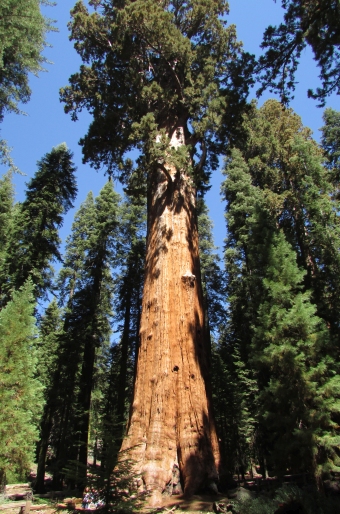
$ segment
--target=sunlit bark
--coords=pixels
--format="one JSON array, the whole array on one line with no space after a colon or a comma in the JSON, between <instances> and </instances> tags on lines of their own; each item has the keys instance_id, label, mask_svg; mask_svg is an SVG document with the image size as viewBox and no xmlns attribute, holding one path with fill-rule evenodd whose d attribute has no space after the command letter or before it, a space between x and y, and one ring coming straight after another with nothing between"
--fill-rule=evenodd
<instances>
[{"instance_id":1,"label":"sunlit bark","mask_svg":"<svg viewBox=\"0 0 340 514\"><path fill-rule=\"evenodd\" d=\"M179 465L184 492L189 495L217 480L217 473L219 462L219 449L211 409L211 396L209 386L209 363L203 304L198 247L198 237L195 204L195 191L190 177L166 165L167 173L160 168L150 182L148 209L148 231L146 267L140 330L140 343L134 394L127 435L123 443L120 455L121 461L131 459L131 473L136 476L139 490L151 491L153 504L160 502L160 494L166 490L170 491L174 466ZM184 131L179 127L170 140L173 147L184 143Z\"/></svg>"}]
</instances>

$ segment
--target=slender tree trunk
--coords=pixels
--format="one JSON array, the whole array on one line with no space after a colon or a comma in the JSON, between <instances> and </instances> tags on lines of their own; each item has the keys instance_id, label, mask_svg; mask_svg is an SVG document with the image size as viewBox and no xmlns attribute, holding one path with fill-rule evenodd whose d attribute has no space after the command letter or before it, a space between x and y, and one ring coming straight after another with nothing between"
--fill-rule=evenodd
<instances>
[{"instance_id":1,"label":"slender tree trunk","mask_svg":"<svg viewBox=\"0 0 340 514\"><path fill-rule=\"evenodd\" d=\"M51 412L49 408L44 412L43 420L41 424L41 433L38 450L38 457L37 474L35 484L35 491L38 493L45 493L45 475L46 457L48 449L50 433L53 425Z\"/></svg>"},{"instance_id":2,"label":"slender tree trunk","mask_svg":"<svg viewBox=\"0 0 340 514\"><path fill-rule=\"evenodd\" d=\"M188 176L167 166L170 177L161 170L157 171L149 188L148 237L140 332L140 343L133 400L127 435L123 442L120 455L120 462L128 458L132 464L129 473L136 477L138 488L152 492L151 505L161 502L161 493L171 486L174 466L179 465L184 492L188 495L218 479L219 452L212 412L209 378L207 341L205 326L198 248L198 237L195 204L195 191ZM184 130L179 126L171 141L173 147L184 143Z\"/></svg>"},{"instance_id":3,"label":"slender tree trunk","mask_svg":"<svg viewBox=\"0 0 340 514\"><path fill-rule=\"evenodd\" d=\"M78 400L77 404L79 411L78 417L75 422L75 431L77 435L77 439L73 451L75 451L74 460L79 460L80 466L78 476L77 474L78 485L82 486L85 483L87 475L88 453L88 442L90 422L90 417L91 399L93 387L94 368L95 364L96 347L93 334L90 334L86 339L85 343L82 367L79 388Z\"/></svg>"},{"instance_id":4,"label":"slender tree trunk","mask_svg":"<svg viewBox=\"0 0 340 514\"><path fill-rule=\"evenodd\" d=\"M131 292L128 290L126 301L124 320L124 325L121 342L121 353L119 365L118 390L117 399L117 418L119 426L119 433L123 435L123 426L125 418L126 389L127 381L127 368L130 339L130 331L131 309Z\"/></svg>"}]
</instances>

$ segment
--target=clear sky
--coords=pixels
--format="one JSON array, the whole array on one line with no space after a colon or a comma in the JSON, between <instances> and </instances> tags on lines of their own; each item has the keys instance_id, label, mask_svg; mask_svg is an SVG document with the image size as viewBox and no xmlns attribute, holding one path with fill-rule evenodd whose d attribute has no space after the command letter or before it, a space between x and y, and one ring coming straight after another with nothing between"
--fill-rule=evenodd
<instances>
[{"instance_id":1,"label":"clear sky","mask_svg":"<svg viewBox=\"0 0 340 514\"><path fill-rule=\"evenodd\" d=\"M94 171L87 165L81 163L81 149L77 142L86 132L91 117L86 113L82 113L78 122L72 122L69 115L64 114L62 105L59 101L59 88L67 84L69 76L78 70L81 61L73 48L73 43L68 40L67 24L70 19L69 13L76 0L60 0L55 7L44 7L44 13L55 21L60 32L48 34L48 40L52 46L45 51L46 58L54 63L46 66L48 72L40 74L39 79L33 76L30 81L32 96L30 102L23 107L28 116L7 115L1 126L1 136L13 149L12 155L16 164L27 176L15 176L17 200L22 200L26 182L36 172L36 162L53 147L65 141L74 154L74 161L77 167L78 195L75 205L76 210L91 189L96 196L106 180L103 173ZM236 25L239 39L243 41L245 50L258 55L264 29L270 24L275 25L282 21L283 11L280 0L229 0L230 14L227 21ZM307 98L307 89L318 85L318 73L309 50L305 50L297 76L298 84L294 101L291 106L302 118L304 124L313 129L315 138L319 139L318 129L322 126L322 110L316 107L316 102ZM222 175L217 172L212 181L212 187L207 196L207 201L214 224L215 244L222 248L226 232L223 215L224 207L220 199L219 192ZM70 232L74 214L74 210L68 214L61 232L61 236L64 241ZM332 96L326 105L340 111L340 97ZM259 105L273 95L269 94L260 99Z\"/></svg>"}]
</instances>

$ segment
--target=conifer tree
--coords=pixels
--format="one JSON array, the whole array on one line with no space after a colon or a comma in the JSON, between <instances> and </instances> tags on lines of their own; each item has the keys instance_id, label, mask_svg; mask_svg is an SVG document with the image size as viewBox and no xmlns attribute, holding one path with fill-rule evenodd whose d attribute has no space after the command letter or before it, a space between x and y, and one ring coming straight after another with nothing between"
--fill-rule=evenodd
<instances>
[{"instance_id":1,"label":"conifer tree","mask_svg":"<svg viewBox=\"0 0 340 514\"><path fill-rule=\"evenodd\" d=\"M19 291L14 292L11 301L0 311L0 482L24 479L34 458L34 444L38 436L37 426L43 403L42 390L42 385L37 376L37 356L35 321L33 314L35 304L32 284L29 280Z\"/></svg>"},{"instance_id":2,"label":"conifer tree","mask_svg":"<svg viewBox=\"0 0 340 514\"><path fill-rule=\"evenodd\" d=\"M60 488L62 480L61 470L65 467L67 458L62 457L60 447L64 448L66 455L68 450L66 436L71 437L71 428L69 423L72 416L71 409L74 404L76 391L75 386L79 372L79 362L81 358L81 350L80 341L71 339L68 334L69 318L72 312L73 299L76 289L81 288L81 279L90 238L94 230L95 211L93 194L90 192L76 214L73 222L71 235L67 239L64 265L60 272L58 287L61 304L66 306L62 321L62 329L56 333L52 330L48 337L56 338L58 343L58 351L55 370L51 377L51 383L46 392L46 402L40 426L40 437L38 447L38 464L36 490L40 493L44 492L44 484L46 457L48 446L51 445L51 463L54 480L54 488Z\"/></svg>"},{"instance_id":3,"label":"conifer tree","mask_svg":"<svg viewBox=\"0 0 340 514\"><path fill-rule=\"evenodd\" d=\"M21 113L18 104L28 102L31 95L31 90L29 86L29 73L36 75L44 69L42 65L48 60L41 53L47 45L45 37L47 32L53 30L52 21L44 17L40 10L40 3L49 4L48 0L2 0L0 8L0 123L7 112ZM0 139L0 162L9 166L12 171L17 170L10 155L10 151L5 140Z\"/></svg>"},{"instance_id":4,"label":"conifer tree","mask_svg":"<svg viewBox=\"0 0 340 514\"><path fill-rule=\"evenodd\" d=\"M250 363L251 355L250 344L252 337L262 290L261 277L256 272L250 249L250 235L255 224L257 205L260 201L260 192L253 186L247 164L238 150L232 149L230 157L226 162L226 178L222 187L222 194L226 201L226 216L228 235L226 241L224 255L226 278L226 292L228 303L222 332L213 353L213 361L216 368L214 375L214 385L218 427L221 440L222 456L225 467L232 475L236 472L243 475L248 468L252 469L252 463L258 456L258 448L256 440L257 428L256 416L258 392L257 378L254 368Z\"/></svg>"},{"instance_id":5,"label":"conifer tree","mask_svg":"<svg viewBox=\"0 0 340 514\"><path fill-rule=\"evenodd\" d=\"M52 275L51 260L61 260L59 249L60 240L58 232L63 222L63 216L71 207L77 191L74 176L75 168L72 162L72 154L63 143L44 156L38 163L38 170L33 178L29 183L24 202L18 206L13 220L12 227L6 250L6 259L4 272L7 276L2 285L3 289L9 294L10 290L20 288L30 276L34 284L36 297L43 296L52 285Z\"/></svg>"},{"instance_id":6,"label":"conifer tree","mask_svg":"<svg viewBox=\"0 0 340 514\"><path fill-rule=\"evenodd\" d=\"M115 279L116 288L115 303L115 320L121 333L119 346L116 350L116 360L119 354L119 362L111 363L119 368L116 385L116 417L120 434L124 433L124 424L131 399L132 387L135 371L136 356L138 351L142 289L144 276L145 252L146 212L144 198L138 196L126 196L121 208L119 236L119 248L117 256L118 273ZM122 437L118 436L116 442L117 446Z\"/></svg>"},{"instance_id":7,"label":"conifer tree","mask_svg":"<svg viewBox=\"0 0 340 514\"><path fill-rule=\"evenodd\" d=\"M331 466L336 469L338 461L335 449L337 436L335 420L338 414L339 383L337 376L336 351L329 338L330 334L320 318L315 315L315 308L311 302L311 290L306 292L305 272L298 268L300 246L296 243L294 252L284 234L287 224L280 227L281 214L279 198L263 186L263 182L271 180L272 184L280 180L280 167L263 164L265 153L257 155L255 144L252 144L253 156L246 161L239 150L232 150L226 168L227 179L224 185L224 193L227 200L228 235L226 253L229 298L230 302L226 340L231 350L238 344L244 369L254 370L257 387L249 405L254 432L257 457L264 465L265 459L273 471L282 475L287 468L295 471L308 470L319 480L321 473ZM265 141L263 135L259 137L264 151ZM292 237L292 231L287 230L287 238ZM254 139L261 133L258 129Z\"/></svg>"},{"instance_id":8,"label":"conifer tree","mask_svg":"<svg viewBox=\"0 0 340 514\"><path fill-rule=\"evenodd\" d=\"M240 81L245 68L237 64L241 46L236 39L234 27L227 27L223 17L229 12L227 2L214 0L185 2L138 0L115 1L101 0L91 3L97 11L90 14L82 2L77 3L72 13L71 36L79 53L86 64L70 78L70 85L61 91L61 97L74 120L84 107L95 116L88 132L82 141L85 160L98 169L104 164L109 172L121 174L126 153L133 148L140 148L141 154L137 164L139 171L147 175L148 219L148 235L138 363L128 434L123 443L122 453L133 461L139 489L153 491L151 502L160 502L160 493L171 483L174 466L179 466L186 494L192 493L204 485L217 480L219 457L218 443L210 407L207 349L198 249L197 223L195 205L196 188L205 184L209 174L218 165L215 135L220 123L220 115L227 103L231 121L234 114L233 107L246 96L248 81ZM173 398L169 396L174 387L176 392Z\"/></svg>"},{"instance_id":9,"label":"conifer tree","mask_svg":"<svg viewBox=\"0 0 340 514\"><path fill-rule=\"evenodd\" d=\"M5 278L3 274L5 269L6 253L6 249L8 245L8 238L11 228L11 222L13 215L13 210L14 190L11 177L11 174L7 173L0 181L0 309L2 305L3 293L1 285L3 284Z\"/></svg>"},{"instance_id":10,"label":"conifer tree","mask_svg":"<svg viewBox=\"0 0 340 514\"><path fill-rule=\"evenodd\" d=\"M315 314L315 308L310 302L310 293L301 291L301 286L305 272L298 269L296 262L296 255L285 239L283 233L274 231L267 234L271 241L266 241L266 261L263 282L265 293L258 309L258 321L254 331L251 361L257 369L259 386L258 413L258 421L266 436L266 446L263 450L269 463L276 474L283 476L288 468L294 472L310 471L320 485L322 473L339 465L336 449L338 440L337 431L332 416L338 414L339 407L340 383L337 376L337 364L331 356L330 343L327 329Z\"/></svg>"},{"instance_id":11,"label":"conifer tree","mask_svg":"<svg viewBox=\"0 0 340 514\"><path fill-rule=\"evenodd\" d=\"M326 155L327 160L325 164L331 175L331 179L334 189L334 194L337 200L339 200L340 159L340 113L330 108L329 108L324 111L323 119L325 124L321 129L322 133L321 143Z\"/></svg>"},{"instance_id":12,"label":"conifer tree","mask_svg":"<svg viewBox=\"0 0 340 514\"><path fill-rule=\"evenodd\" d=\"M333 0L282 0L281 4L285 11L284 20L278 27L270 25L265 31L262 46L266 52L259 58L258 70L262 84L259 92L262 93L267 87L279 93L283 102L288 103L296 86L295 75L303 51L308 44L313 52L315 61L320 70L319 76L321 83L321 87L317 87L315 91L308 89L308 96L320 100L320 106L324 106L327 96L334 92L339 94L340 90L339 61L339 47L340 43L338 32L340 13L340 7L338 2Z\"/></svg>"},{"instance_id":13,"label":"conifer tree","mask_svg":"<svg viewBox=\"0 0 340 514\"><path fill-rule=\"evenodd\" d=\"M209 212L206 203L202 197L197 201L198 219L198 223L199 245L203 292L206 314L207 333L213 332L217 334L220 325L224 316L224 308L223 304L225 291L224 276L220 267L220 258L217 252L218 248L214 246L213 235L213 223L209 216Z\"/></svg>"},{"instance_id":14,"label":"conifer tree","mask_svg":"<svg viewBox=\"0 0 340 514\"><path fill-rule=\"evenodd\" d=\"M52 425L52 418L47 414L49 410L51 401L51 397L57 393L51 389L56 386L53 380L56 370L58 360L59 346L62 328L62 319L60 310L55 299L53 299L46 309L45 313L40 319L38 325L39 332L38 355L39 365L37 375L44 388L44 399L48 400L45 406L41 418L39 439L36 451L38 465L37 470L37 474L34 485L37 492L44 492L45 465L48 449L50 442L49 438Z\"/></svg>"},{"instance_id":15,"label":"conifer tree","mask_svg":"<svg viewBox=\"0 0 340 514\"><path fill-rule=\"evenodd\" d=\"M324 319L330 329L335 345L339 348L339 288L340 264L339 255L340 239L338 209L333 179L328 169L323 165L324 157L322 150L311 137L311 131L302 125L301 120L291 109L284 109L276 100L269 100L259 109L253 108L251 113L245 117L243 126L246 137L236 143L249 167L252 183L264 191L278 227L282 228L288 241L297 252L298 264L307 271L304 280L305 288L312 291L312 301L317 307L317 315Z\"/></svg>"},{"instance_id":16,"label":"conifer tree","mask_svg":"<svg viewBox=\"0 0 340 514\"><path fill-rule=\"evenodd\" d=\"M29 73L37 74L43 70L42 65L46 60L42 55L42 51L47 45L45 37L47 31L52 29L51 22L42 15L40 9L40 3L49 3L41 0L6 0L1 3L0 10L0 17L1 21L0 28L0 122L6 111L19 112L18 103L25 103L29 100L31 91L28 84Z\"/></svg>"},{"instance_id":17,"label":"conifer tree","mask_svg":"<svg viewBox=\"0 0 340 514\"><path fill-rule=\"evenodd\" d=\"M67 243L64 269L61 274L62 282L61 287L66 303L64 318L63 331L59 339L59 354L50 395L45 414L46 420L50 421L49 425L54 443L55 462L54 483L59 485L63 476L63 470L68 462L70 483L83 484L86 479L91 403L92 392L95 386L96 361L109 339L113 285L110 267L115 258L118 223L118 209L119 195L114 191L112 181L108 181L96 199L90 193L76 217L72 234Z\"/></svg>"},{"instance_id":18,"label":"conifer tree","mask_svg":"<svg viewBox=\"0 0 340 514\"><path fill-rule=\"evenodd\" d=\"M119 222L118 204L120 200L119 196L114 190L112 181L108 181L101 191L95 202L95 220L93 237L89 240L90 245L86 257L81 287L76 293L73 299L72 312L72 317L76 315L79 326L79 316L83 315L86 321L85 326L77 328L75 334L72 329L72 337L81 336L83 346L82 365L79 380L79 387L76 405L78 412L75 429L78 437L77 460L87 468L88 445L88 437L90 422L91 395L94 387L95 364L98 351L108 339L110 332L110 323L112 299L112 277L110 268L115 259ZM81 334L77 332L81 329Z\"/></svg>"}]
</instances>

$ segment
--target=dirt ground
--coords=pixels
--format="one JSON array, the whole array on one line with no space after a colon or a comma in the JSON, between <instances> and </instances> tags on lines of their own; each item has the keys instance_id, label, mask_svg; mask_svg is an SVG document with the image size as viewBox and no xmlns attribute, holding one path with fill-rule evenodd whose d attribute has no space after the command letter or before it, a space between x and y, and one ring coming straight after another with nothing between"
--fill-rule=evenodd
<instances>
[{"instance_id":1,"label":"dirt ground","mask_svg":"<svg viewBox=\"0 0 340 514\"><path fill-rule=\"evenodd\" d=\"M182 496L178 496L164 497L164 501L163 501L161 506L151 510L155 511L156 510L160 512L163 511L176 510L184 511L185 513L194 512L213 512L213 502L224 503L229 503L228 496L221 494L215 494L213 495L203 494L201 495L195 495L188 499ZM150 511L151 509L145 506L142 510L146 511Z\"/></svg>"}]
</instances>

